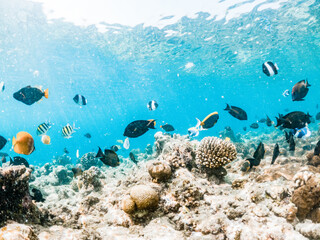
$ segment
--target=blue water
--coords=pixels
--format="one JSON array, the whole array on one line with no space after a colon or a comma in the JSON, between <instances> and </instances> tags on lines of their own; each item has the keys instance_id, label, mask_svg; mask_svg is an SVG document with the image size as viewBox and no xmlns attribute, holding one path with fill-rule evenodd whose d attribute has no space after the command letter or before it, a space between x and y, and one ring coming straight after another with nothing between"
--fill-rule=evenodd
<instances>
[{"instance_id":1,"label":"blue water","mask_svg":"<svg viewBox=\"0 0 320 240\"><path fill-rule=\"evenodd\" d=\"M53 156L61 155L65 147L69 150L71 158L76 162L76 150L79 149L81 155L90 151L97 151L98 147L110 147L123 137L124 128L132 121L142 119L157 119L157 130L151 130L139 138L130 140L131 146L129 150L122 149L119 154L127 157L131 149L137 148L144 149L148 143L152 144L154 140L153 136L162 123L170 123L176 128L176 133L187 134L187 129L196 124L196 117L202 119L211 112L218 111L220 116L218 123L210 130L201 132L197 140L209 135L215 136L227 126L231 126L235 132L245 133L242 129L268 114L272 119L287 108L291 111L298 110L309 112L314 116L317 112L316 105L319 101L320 73L320 54L319 15L320 3L316 1L291 1L281 4L280 8L258 11L256 7L251 11L229 21L212 19L208 19L208 13L202 12L195 18L184 17L176 23L160 29L156 27L145 27L141 24L133 27L116 24L117 31L99 32L96 26L82 27L61 19L47 20L40 3L18 0L0 0L0 81L5 81L6 90L0 94L1 135L10 139L20 131L26 131L34 136L36 151L25 158L32 164L41 164L52 161ZM49 88L49 98L30 106L14 100L11 94L28 85ZM307 77L311 86L305 102L292 102L290 97L286 98L282 96L283 90L290 89L297 82ZM48 120L55 124L48 133L52 140L49 146L42 144L40 137L36 137L36 129L39 124ZM248 121L239 121L224 110L226 103L244 108L248 115ZM273 61L279 65L279 74L273 77L268 77L263 74L261 64L266 61ZM81 128L73 134L72 139L64 139L61 135L61 128L68 123ZM81 108L72 101L75 94L82 94L88 99L88 105ZM147 102L154 99L160 104L156 111L149 111L146 106ZM255 132L260 133L278 130L261 125ZM16 157L9 142L2 151ZM169 30L185 33L178 36L166 36ZM88 132L93 136L90 140L82 136ZM185 69L188 63L194 63L193 68ZM317 123L312 123L310 128L317 129Z\"/></svg>"}]
</instances>

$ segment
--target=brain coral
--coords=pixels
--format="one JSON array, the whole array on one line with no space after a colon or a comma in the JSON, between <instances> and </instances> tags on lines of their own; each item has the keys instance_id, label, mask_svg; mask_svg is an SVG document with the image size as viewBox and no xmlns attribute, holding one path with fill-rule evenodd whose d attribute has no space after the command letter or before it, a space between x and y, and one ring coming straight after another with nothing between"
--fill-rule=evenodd
<instances>
[{"instance_id":1,"label":"brain coral","mask_svg":"<svg viewBox=\"0 0 320 240\"><path fill-rule=\"evenodd\" d=\"M197 149L196 154L196 163L202 167L212 168L216 168L221 167L232 161L236 159L237 155L236 146L229 141L223 140L216 137L205 137L200 143Z\"/></svg>"}]
</instances>

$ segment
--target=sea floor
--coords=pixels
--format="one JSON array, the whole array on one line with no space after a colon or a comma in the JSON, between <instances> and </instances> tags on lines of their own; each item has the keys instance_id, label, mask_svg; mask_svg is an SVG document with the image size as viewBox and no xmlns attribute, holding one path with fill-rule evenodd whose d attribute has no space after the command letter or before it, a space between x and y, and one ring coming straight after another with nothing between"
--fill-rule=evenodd
<instances>
[{"instance_id":1,"label":"sea floor","mask_svg":"<svg viewBox=\"0 0 320 240\"><path fill-rule=\"evenodd\" d=\"M155 133L155 143L143 151L134 151L138 164L134 164L129 158L121 158L122 164L115 168L104 166L94 158L95 153L88 153L81 158L78 165L85 171L75 178L71 169L75 167L65 155L41 167L32 166L32 171L26 171L24 166L1 166L0 171L0 183L7 188L11 181L2 181L9 173L16 178L12 187L20 181L31 189L36 188L42 192L45 202L39 202L16 199L20 213L29 212L24 215L11 214L1 223L0 239L9 240L28 239L32 240L59 239L63 240L98 239L167 239L183 239L198 240L202 239L269 240L287 240L320 239L320 169L317 157L313 155L313 150L319 139L318 133L314 131L311 137L305 140L297 138L295 152L290 151L282 131L275 131L265 134L248 133L241 136L235 136L226 130L220 134L221 139L230 138L237 149L237 159L214 172L203 167L197 158L197 150L201 142L177 134L169 135L159 132ZM260 164L246 172L240 170L246 158L252 156L260 141L264 143L265 155ZM280 154L275 163L271 165L273 151L276 141L280 146ZM13 207L12 211L18 210Z\"/></svg>"}]
</instances>

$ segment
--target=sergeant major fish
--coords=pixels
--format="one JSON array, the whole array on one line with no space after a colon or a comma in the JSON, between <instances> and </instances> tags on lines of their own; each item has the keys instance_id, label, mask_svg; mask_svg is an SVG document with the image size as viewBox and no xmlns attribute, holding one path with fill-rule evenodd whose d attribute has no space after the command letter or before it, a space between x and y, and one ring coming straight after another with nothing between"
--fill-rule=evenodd
<instances>
[{"instance_id":1,"label":"sergeant major fish","mask_svg":"<svg viewBox=\"0 0 320 240\"><path fill-rule=\"evenodd\" d=\"M37 131L36 132L38 136L45 135L47 132L51 127L51 123L49 122L45 122L41 124L37 127Z\"/></svg>"}]
</instances>

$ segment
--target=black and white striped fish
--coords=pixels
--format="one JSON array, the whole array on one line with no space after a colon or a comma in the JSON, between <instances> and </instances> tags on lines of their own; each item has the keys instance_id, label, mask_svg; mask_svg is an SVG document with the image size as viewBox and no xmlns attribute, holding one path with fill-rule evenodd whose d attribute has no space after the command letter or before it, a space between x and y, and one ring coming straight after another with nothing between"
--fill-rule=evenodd
<instances>
[{"instance_id":1,"label":"black and white striped fish","mask_svg":"<svg viewBox=\"0 0 320 240\"><path fill-rule=\"evenodd\" d=\"M151 111L153 111L157 109L158 105L158 103L154 100L150 101L149 101L147 105L147 108Z\"/></svg>"},{"instance_id":2,"label":"black and white striped fish","mask_svg":"<svg viewBox=\"0 0 320 240\"><path fill-rule=\"evenodd\" d=\"M278 68L277 64L273 64L273 63L269 61L262 64L262 66L263 72L268 76L273 76L277 74L278 74L278 72L279 68Z\"/></svg>"},{"instance_id":3,"label":"black and white striped fish","mask_svg":"<svg viewBox=\"0 0 320 240\"><path fill-rule=\"evenodd\" d=\"M46 122L41 124L37 127L37 131L36 132L38 136L40 136L46 134L47 132L51 127L51 123L50 122Z\"/></svg>"},{"instance_id":4,"label":"black and white striped fish","mask_svg":"<svg viewBox=\"0 0 320 240\"><path fill-rule=\"evenodd\" d=\"M83 96L79 94L78 94L76 95L75 95L74 99L73 97L74 102L81 106L86 105L87 105L87 99Z\"/></svg>"},{"instance_id":5,"label":"black and white striped fish","mask_svg":"<svg viewBox=\"0 0 320 240\"><path fill-rule=\"evenodd\" d=\"M70 124L68 124L62 128L62 136L65 138L71 138L72 133L76 132L74 131L74 127L70 126Z\"/></svg>"}]
</instances>

